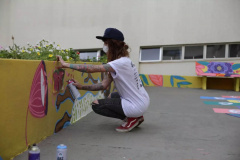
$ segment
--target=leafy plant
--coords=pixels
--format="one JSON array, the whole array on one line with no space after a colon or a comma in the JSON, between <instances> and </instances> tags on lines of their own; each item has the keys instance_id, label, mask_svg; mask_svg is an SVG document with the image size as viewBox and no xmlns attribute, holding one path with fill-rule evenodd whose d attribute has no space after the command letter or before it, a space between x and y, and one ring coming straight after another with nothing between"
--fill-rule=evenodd
<instances>
[{"instance_id":1,"label":"leafy plant","mask_svg":"<svg viewBox=\"0 0 240 160\"><path fill-rule=\"evenodd\" d=\"M107 55L105 53L103 56L99 57L99 61L105 63L107 63Z\"/></svg>"},{"instance_id":2,"label":"leafy plant","mask_svg":"<svg viewBox=\"0 0 240 160\"><path fill-rule=\"evenodd\" d=\"M74 62L81 61L79 58L79 54L81 54L77 51L74 51L72 48L66 49L61 48L59 44L57 44L54 42L50 42L44 39L39 42L35 45L32 45L28 43L26 47L24 45L23 47L19 46L14 43L14 37L12 37L13 42L13 46L9 46L9 47L4 49L4 48L0 46L0 58L15 59L37 60L43 60L56 61L56 55L60 55L66 61ZM105 56L102 56L98 61L103 62L107 62ZM86 61L91 62L97 62L97 59L94 57L93 59L89 59Z\"/></svg>"}]
</instances>

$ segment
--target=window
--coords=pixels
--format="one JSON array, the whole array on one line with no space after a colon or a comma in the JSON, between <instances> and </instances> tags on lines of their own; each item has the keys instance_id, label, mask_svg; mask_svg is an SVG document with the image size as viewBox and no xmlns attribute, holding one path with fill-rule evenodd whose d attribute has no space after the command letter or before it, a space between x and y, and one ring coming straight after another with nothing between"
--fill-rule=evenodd
<instances>
[{"instance_id":1,"label":"window","mask_svg":"<svg viewBox=\"0 0 240 160\"><path fill-rule=\"evenodd\" d=\"M181 59L181 55L182 51L181 48L183 47L163 47L163 60L179 60Z\"/></svg>"},{"instance_id":2,"label":"window","mask_svg":"<svg viewBox=\"0 0 240 160\"><path fill-rule=\"evenodd\" d=\"M141 49L141 56L140 61L153 61L160 60L160 48L151 48L149 49Z\"/></svg>"},{"instance_id":3,"label":"window","mask_svg":"<svg viewBox=\"0 0 240 160\"><path fill-rule=\"evenodd\" d=\"M240 57L240 44L230 44L229 47L229 57Z\"/></svg>"},{"instance_id":4,"label":"window","mask_svg":"<svg viewBox=\"0 0 240 160\"><path fill-rule=\"evenodd\" d=\"M89 51L85 52L87 51L83 52L85 51L80 51L80 59L82 60L93 59L95 57L97 60L98 56L98 51Z\"/></svg>"},{"instance_id":5,"label":"window","mask_svg":"<svg viewBox=\"0 0 240 160\"><path fill-rule=\"evenodd\" d=\"M204 60L212 58L226 58L224 59L231 58L236 58L240 59L240 42L232 42L230 43L222 43L216 44L218 43L212 44L197 44L177 45L173 46L175 45L170 46L170 45L165 46L161 46L157 48L150 48L141 49L140 56L140 62L153 62L165 60L165 61L170 60L191 60L196 61L200 59Z\"/></svg>"},{"instance_id":6,"label":"window","mask_svg":"<svg viewBox=\"0 0 240 160\"><path fill-rule=\"evenodd\" d=\"M185 46L184 59L203 59L203 46Z\"/></svg>"},{"instance_id":7,"label":"window","mask_svg":"<svg viewBox=\"0 0 240 160\"><path fill-rule=\"evenodd\" d=\"M225 58L225 45L207 45L207 53L206 57L209 58Z\"/></svg>"}]
</instances>

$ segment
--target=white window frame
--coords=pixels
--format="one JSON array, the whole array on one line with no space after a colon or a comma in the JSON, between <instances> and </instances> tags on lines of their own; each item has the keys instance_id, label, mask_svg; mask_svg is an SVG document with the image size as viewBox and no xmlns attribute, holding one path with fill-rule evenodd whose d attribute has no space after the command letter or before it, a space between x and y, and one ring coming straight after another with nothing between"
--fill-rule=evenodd
<instances>
[{"instance_id":1,"label":"white window frame","mask_svg":"<svg viewBox=\"0 0 240 160\"><path fill-rule=\"evenodd\" d=\"M159 48L159 60L141 60L142 53L142 49L148 49L148 48L142 48L140 49L139 62L158 62L162 61L162 54L163 48L161 47L152 47L154 48L150 48L151 49L155 48Z\"/></svg>"},{"instance_id":2,"label":"white window frame","mask_svg":"<svg viewBox=\"0 0 240 160\"><path fill-rule=\"evenodd\" d=\"M192 44L190 45L184 45L183 48L184 46L183 55L183 59L181 60L186 61L200 61L204 59L204 53L206 57L205 50L205 45L201 44ZM197 59L193 58L194 59L184 59L185 55L185 47L189 47L190 46L202 46L203 48L203 58L199 59L201 58Z\"/></svg>"},{"instance_id":3,"label":"white window frame","mask_svg":"<svg viewBox=\"0 0 240 160\"><path fill-rule=\"evenodd\" d=\"M98 50L97 53L97 58L96 58L97 60L98 62L101 55L101 50Z\"/></svg>"},{"instance_id":4,"label":"white window frame","mask_svg":"<svg viewBox=\"0 0 240 160\"><path fill-rule=\"evenodd\" d=\"M229 45L235 44L239 44L240 46L240 42L236 42L234 43L230 43L226 44L228 45L227 56L227 58L234 59L240 58L240 57L229 57Z\"/></svg>"},{"instance_id":5,"label":"white window frame","mask_svg":"<svg viewBox=\"0 0 240 160\"><path fill-rule=\"evenodd\" d=\"M101 50L103 50L98 48L96 49L74 49L72 50L80 52L79 58L80 60L80 56L83 51L83 53L86 52L96 52L97 54L96 60L99 61L99 59L101 55Z\"/></svg>"},{"instance_id":6,"label":"white window frame","mask_svg":"<svg viewBox=\"0 0 240 160\"><path fill-rule=\"evenodd\" d=\"M183 61L183 55L184 57L183 50L183 46L181 45L170 45L166 46L162 46L162 55L163 53L163 48L166 47L177 47L181 48L181 55L180 59L177 59L165 60L162 59L162 61L166 62L170 62ZM162 57L163 59L163 54Z\"/></svg>"},{"instance_id":7,"label":"white window frame","mask_svg":"<svg viewBox=\"0 0 240 160\"><path fill-rule=\"evenodd\" d=\"M226 59L226 43L209 43L211 44L206 44L206 59L204 60L219 60ZM220 57L222 58L213 57L215 58L207 58L207 45L224 45L225 47L225 53L224 58Z\"/></svg>"},{"instance_id":8,"label":"white window frame","mask_svg":"<svg viewBox=\"0 0 240 160\"><path fill-rule=\"evenodd\" d=\"M173 45L166 45L159 47L148 47L140 48L139 62L143 62L141 63L148 62L176 62L183 61L181 62L192 61L212 61L233 60L239 60L240 58L240 57L229 57L229 45L234 44L240 44L240 42L228 42L224 43L207 43L191 44ZM188 46L203 46L203 58L201 59L184 59L185 53L185 47ZM207 46L209 45L225 45L225 56L222 58L207 58ZM167 60L163 60L163 48L165 47L181 47L182 53L181 58L179 59ZM147 48L151 49L152 48L160 48L159 55L159 60L141 60L142 50L143 49L147 49Z\"/></svg>"}]
</instances>

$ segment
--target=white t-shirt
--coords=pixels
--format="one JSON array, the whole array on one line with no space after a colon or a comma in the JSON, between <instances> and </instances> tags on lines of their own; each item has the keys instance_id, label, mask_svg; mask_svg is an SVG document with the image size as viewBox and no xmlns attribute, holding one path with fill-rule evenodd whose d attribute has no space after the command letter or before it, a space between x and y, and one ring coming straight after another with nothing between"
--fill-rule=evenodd
<instances>
[{"instance_id":1,"label":"white t-shirt","mask_svg":"<svg viewBox=\"0 0 240 160\"><path fill-rule=\"evenodd\" d=\"M117 59L108 63L115 71L116 72L110 72L113 78L115 86L117 89L121 97L122 106L124 112L127 117L138 117L143 115L143 114L147 109L149 105L150 101L148 94L144 88L143 86L137 70L135 66L130 59L130 58L126 57L122 57L119 59Z\"/></svg>"}]
</instances>

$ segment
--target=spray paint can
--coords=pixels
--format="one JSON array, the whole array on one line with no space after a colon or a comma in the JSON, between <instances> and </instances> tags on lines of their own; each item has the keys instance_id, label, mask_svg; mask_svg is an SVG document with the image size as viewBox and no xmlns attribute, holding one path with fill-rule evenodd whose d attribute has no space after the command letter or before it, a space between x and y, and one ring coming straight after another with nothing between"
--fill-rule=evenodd
<instances>
[{"instance_id":1,"label":"spray paint can","mask_svg":"<svg viewBox=\"0 0 240 160\"><path fill-rule=\"evenodd\" d=\"M75 88L77 87L72 84L73 83L75 82L71 80L66 81L68 82L68 86L69 86L75 99L76 99L81 96L77 88Z\"/></svg>"},{"instance_id":2,"label":"spray paint can","mask_svg":"<svg viewBox=\"0 0 240 160\"><path fill-rule=\"evenodd\" d=\"M32 144L34 145L30 147L28 153L28 160L40 160L40 150L38 146L35 145L37 144Z\"/></svg>"},{"instance_id":3,"label":"spray paint can","mask_svg":"<svg viewBox=\"0 0 240 160\"><path fill-rule=\"evenodd\" d=\"M67 160L67 146L63 144L61 144L57 146L57 150L56 159L59 160Z\"/></svg>"}]
</instances>

